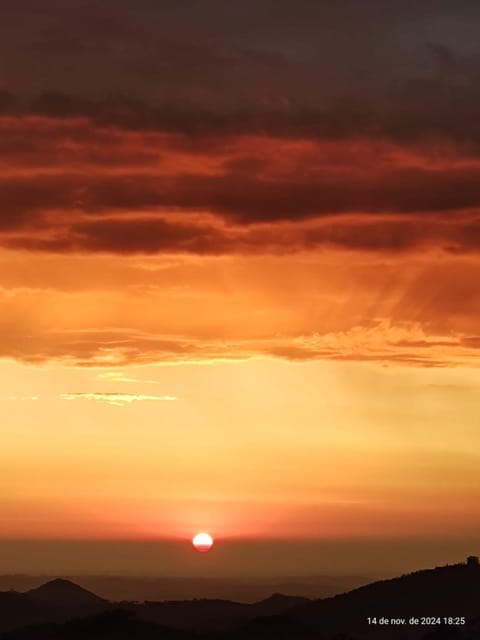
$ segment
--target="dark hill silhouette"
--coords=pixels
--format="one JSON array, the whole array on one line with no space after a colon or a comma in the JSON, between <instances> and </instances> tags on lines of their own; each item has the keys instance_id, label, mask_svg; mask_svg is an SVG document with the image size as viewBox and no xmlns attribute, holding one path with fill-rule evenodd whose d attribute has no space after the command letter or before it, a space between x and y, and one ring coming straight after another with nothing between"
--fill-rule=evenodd
<instances>
[{"instance_id":1,"label":"dark hill silhouette","mask_svg":"<svg viewBox=\"0 0 480 640\"><path fill-rule=\"evenodd\" d=\"M16 630L4 635L1 640L189 640L318 640L318 635L313 635L304 631L296 620L287 616L277 616L257 618L235 631L222 633L214 632L197 632L190 630L173 629L151 622L147 622L139 619L131 612L123 610L118 610L82 619L73 620L63 624L48 624Z\"/></svg>"},{"instance_id":2,"label":"dark hill silhouette","mask_svg":"<svg viewBox=\"0 0 480 640\"><path fill-rule=\"evenodd\" d=\"M255 618L226 637L233 640L319 640L318 634L310 630L297 619L289 614L284 614L280 615L264 616Z\"/></svg>"},{"instance_id":3,"label":"dark hill silhouette","mask_svg":"<svg viewBox=\"0 0 480 640\"><path fill-rule=\"evenodd\" d=\"M0 593L0 631L12 631L4 636L5 640L45 640L119 638L163 638L189 640L271 640L275 639L310 640L394 638L415 640L429 635L432 639L480 640L480 624L474 620L480 617L480 566L460 564L421 571L393 579L376 582L335 597L313 601L277 594L255 604L246 604L222 600L201 600L114 604L98 599L88 592L90 605L75 606L32 598L31 593L23 594L12 592ZM367 618L404 619L406 623L412 617L432 617L465 616L468 625L459 628L429 625L367 625ZM57 591L79 594L77 590L61 582L53 587L47 584L49 593ZM37 624L36 628L18 629L18 627Z\"/></svg>"},{"instance_id":4,"label":"dark hill silhouette","mask_svg":"<svg viewBox=\"0 0 480 640\"><path fill-rule=\"evenodd\" d=\"M294 617L286 615L257 618L235 631L219 634L215 632L197 633L193 631L173 629L160 625L139 620L130 612L119 610L82 619L73 620L63 624L48 624L37 627L24 628L5 634L1 640L214 640L360 640L366 636L361 633L345 633L321 634L305 628ZM451 627L443 627L430 632L420 631L421 640L480 640L480 619L475 619L460 629ZM398 637L407 640L414 637L410 632L403 631Z\"/></svg>"},{"instance_id":5,"label":"dark hill silhouette","mask_svg":"<svg viewBox=\"0 0 480 640\"><path fill-rule=\"evenodd\" d=\"M32 624L42 622L46 620L44 607L35 602L31 601L22 594L12 591L0 592L0 631L11 629L27 624Z\"/></svg>"},{"instance_id":6,"label":"dark hill silhouette","mask_svg":"<svg viewBox=\"0 0 480 640\"><path fill-rule=\"evenodd\" d=\"M141 601L188 600L196 598L223 599L239 602L252 603L268 598L273 592L316 599L330 597L367 584L380 577L320 575L302 576L281 576L274 578L232 578L216 577L120 576L84 575L80 576L64 575L65 578L110 601ZM11 589L22 592L33 589L52 579L52 576L26 575L16 574L4 575L0 574L0 591Z\"/></svg>"},{"instance_id":7,"label":"dark hill silhouette","mask_svg":"<svg viewBox=\"0 0 480 640\"><path fill-rule=\"evenodd\" d=\"M159 623L178 628L202 630L223 630L230 629L243 624L259 616L270 616L284 613L301 604L308 602L307 598L274 594L268 598L253 604L238 603L226 600L214 599L198 599L187 601L177 601L147 602L143 605L127 605L128 609L136 612L139 617L144 620Z\"/></svg>"},{"instance_id":8,"label":"dark hill silhouette","mask_svg":"<svg viewBox=\"0 0 480 640\"><path fill-rule=\"evenodd\" d=\"M0 633L29 625L38 625L44 623L62 623L74 618L80 618L103 612L108 613L120 607L143 622L186 630L213 631L223 631L243 625L257 616L280 614L308 600L302 598L275 594L264 600L250 605L226 600L200 599L185 601L173 601L147 602L142 604L126 602L118 603L110 603L87 591L69 581L57 579L49 582L37 588L22 594L11 591L0 593Z\"/></svg>"},{"instance_id":9,"label":"dark hill silhouette","mask_svg":"<svg viewBox=\"0 0 480 640\"><path fill-rule=\"evenodd\" d=\"M280 576L273 578L252 577L248 578L155 576L87 575L77 576L65 575L61 576L110 601L139 601L188 600L196 598L223 599L239 602L252 603L268 598L273 592L316 599L330 597L367 584L380 577L373 577L341 575ZM5 575L0 574L0 592L12 589L19 592L25 592L35 588L58 576L13 574Z\"/></svg>"},{"instance_id":10,"label":"dark hill silhouette","mask_svg":"<svg viewBox=\"0 0 480 640\"><path fill-rule=\"evenodd\" d=\"M75 606L92 606L104 604L107 602L95 594L68 580L58 578L50 581L36 588L26 592L26 595L32 600L60 605Z\"/></svg>"},{"instance_id":11,"label":"dark hill silhouette","mask_svg":"<svg viewBox=\"0 0 480 640\"><path fill-rule=\"evenodd\" d=\"M287 611L302 604L305 604L310 601L309 598L297 596L289 596L279 593L273 593L270 597L253 604L250 606L251 610L255 612L255 615L261 616L276 615Z\"/></svg>"},{"instance_id":12,"label":"dark hill silhouette","mask_svg":"<svg viewBox=\"0 0 480 640\"><path fill-rule=\"evenodd\" d=\"M111 605L97 596L86 591L72 583L64 584L68 581L55 580L27 593L19 593L12 591L0 592L0 633L28 625L39 624L50 622L64 622L75 617L81 617L111 609Z\"/></svg>"},{"instance_id":13,"label":"dark hill silhouette","mask_svg":"<svg viewBox=\"0 0 480 640\"><path fill-rule=\"evenodd\" d=\"M224 600L204 599L180 601L147 602L142 605L132 605L127 608L133 612L142 620L180 629L201 630L213 630L218 631L237 626L249 619L249 605Z\"/></svg>"},{"instance_id":14,"label":"dark hill silhouette","mask_svg":"<svg viewBox=\"0 0 480 640\"><path fill-rule=\"evenodd\" d=\"M5 634L2 640L201 640L201 638L192 632L185 632L164 627L156 624L138 620L131 612L118 610L106 613L82 619L77 619L61 624L47 624L37 627L24 628Z\"/></svg>"},{"instance_id":15,"label":"dark hill silhouette","mask_svg":"<svg viewBox=\"0 0 480 640\"><path fill-rule=\"evenodd\" d=\"M408 637L415 637L415 632L422 635L435 629L427 627L416 627L368 626L367 617L405 618L407 620L413 616L418 618L436 616L465 616L468 621L480 615L480 565L455 564L417 572L388 580L379 581L331 598L311 602L296 608L293 612L296 618L314 630L342 632L362 632L364 637L384 635L388 636L409 633Z\"/></svg>"}]
</instances>

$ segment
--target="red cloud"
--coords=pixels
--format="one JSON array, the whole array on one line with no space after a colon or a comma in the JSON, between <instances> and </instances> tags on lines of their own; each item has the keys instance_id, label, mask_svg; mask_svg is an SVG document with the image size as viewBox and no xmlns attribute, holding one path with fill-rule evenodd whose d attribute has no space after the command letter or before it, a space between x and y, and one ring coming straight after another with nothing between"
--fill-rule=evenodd
<instances>
[{"instance_id":1,"label":"red cloud","mask_svg":"<svg viewBox=\"0 0 480 640\"><path fill-rule=\"evenodd\" d=\"M34 117L5 117L0 119L3 173L0 183L0 245L46 251L104 251L124 253L262 253L314 250L325 245L363 251L402 251L433 246L455 253L473 252L479 249L480 162L465 146L436 142L401 145L383 140L361 138L339 141L243 136L195 138L158 132L138 132L99 126L86 119L60 120Z\"/></svg>"}]
</instances>

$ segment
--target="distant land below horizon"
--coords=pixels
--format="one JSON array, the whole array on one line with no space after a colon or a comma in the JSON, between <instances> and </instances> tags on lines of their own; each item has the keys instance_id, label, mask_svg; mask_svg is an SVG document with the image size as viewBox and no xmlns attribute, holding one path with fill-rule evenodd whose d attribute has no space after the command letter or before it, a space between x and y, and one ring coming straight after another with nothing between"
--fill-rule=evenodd
<instances>
[{"instance_id":1,"label":"distant land below horizon","mask_svg":"<svg viewBox=\"0 0 480 640\"><path fill-rule=\"evenodd\" d=\"M0 640L101 640L109 638L155 640L330 640L472 640L480 638L480 614L478 596L480 585L480 564L477 556L468 556L465 561L426 569L370 583L332 597L310 598L273 592L269 597L253 603L241 603L226 599L197 598L180 600L150 601L110 601L69 580L58 578L23 592L12 590L0 592Z\"/></svg>"},{"instance_id":2,"label":"distant land below horizon","mask_svg":"<svg viewBox=\"0 0 480 640\"><path fill-rule=\"evenodd\" d=\"M103 598L113 601L130 600L142 601L147 600L167 600L205 598L221 598L248 603L252 603L270 596L274 592L310 598L321 598L330 597L389 576L372 574L368 576L346 575L325 575L239 578L172 576L86 575L70 574L41 574L37 575L21 574L0 574L0 591L13 590L22 592L37 588L49 580L60 578L72 581L84 588L94 592Z\"/></svg>"}]
</instances>

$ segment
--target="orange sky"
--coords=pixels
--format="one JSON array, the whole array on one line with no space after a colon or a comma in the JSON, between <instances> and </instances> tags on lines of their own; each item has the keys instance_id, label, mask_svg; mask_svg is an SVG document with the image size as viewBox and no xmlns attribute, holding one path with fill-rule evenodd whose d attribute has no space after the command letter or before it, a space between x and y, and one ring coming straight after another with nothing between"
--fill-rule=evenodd
<instances>
[{"instance_id":1,"label":"orange sky","mask_svg":"<svg viewBox=\"0 0 480 640\"><path fill-rule=\"evenodd\" d=\"M187 139L162 133L133 133L93 126L87 120L4 118L1 122L12 151L2 179L8 184L6 205L23 209L0 233L0 416L3 432L1 459L4 481L0 490L3 540L188 540L197 530L208 529L219 540L406 540L465 539L479 532L479 414L477 372L480 261L468 246L474 211L463 209L453 215L399 211L392 213L384 209L398 197L397 181L418 180L418 173L477 172L478 161L460 149L404 148L396 144L366 140L331 142L245 136L193 146ZM271 188L245 199L229 176L222 201L203 187L195 198L205 199L204 207L188 199L196 180L222 180L233 171L241 184L245 163L263 165L264 180L288 191L279 199ZM319 175L339 202L338 183L357 180L338 216L309 211ZM185 180L184 204L156 206L156 179L174 194ZM314 188L294 218L296 194ZM26 152L18 152L18 138L33 141ZM234 195L253 219L244 221ZM355 199L372 210L354 212Z\"/></svg>"},{"instance_id":2,"label":"orange sky","mask_svg":"<svg viewBox=\"0 0 480 640\"><path fill-rule=\"evenodd\" d=\"M480 387L478 373L480 294L480 136L478 125L480 54L476 31L479 7L468 2L406 3L355 3L243 1L233 10L225 2L169 3L106 1L97 6L44 0L41 11L27 11L9 2L0 29L0 499L0 571L60 570L75 566L76 549L95 548L89 566L115 571L148 571L148 545L180 550L168 567L171 572L200 572L181 552L198 529L217 537L215 571L294 571L296 556L302 571L389 569L421 565L427 548L430 562L456 561L480 532ZM39 550L54 543L63 549L56 564ZM108 541L121 545L125 553L102 555Z\"/></svg>"},{"instance_id":3,"label":"orange sky","mask_svg":"<svg viewBox=\"0 0 480 640\"><path fill-rule=\"evenodd\" d=\"M474 260L423 253L405 257L337 251L269 256L197 257L191 256L131 257L34 254L2 252L2 337L0 420L3 434L0 458L4 480L0 489L3 539L124 540L187 540L198 530L207 529L221 541L282 539L323 541L467 539L479 533L478 382L474 348L467 338L476 320L460 308L451 316L444 286L476 268ZM227 559L225 573L234 565Z\"/></svg>"}]
</instances>

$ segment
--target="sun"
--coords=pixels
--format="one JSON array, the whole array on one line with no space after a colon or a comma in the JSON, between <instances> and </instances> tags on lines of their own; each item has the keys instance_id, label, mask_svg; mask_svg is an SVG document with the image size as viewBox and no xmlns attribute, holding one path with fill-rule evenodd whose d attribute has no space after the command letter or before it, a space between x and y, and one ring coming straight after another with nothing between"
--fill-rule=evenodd
<instances>
[{"instance_id":1,"label":"sun","mask_svg":"<svg viewBox=\"0 0 480 640\"><path fill-rule=\"evenodd\" d=\"M192 541L194 547L197 551L201 552L205 552L210 550L214 542L212 537L208 533L202 532L195 535Z\"/></svg>"}]
</instances>

